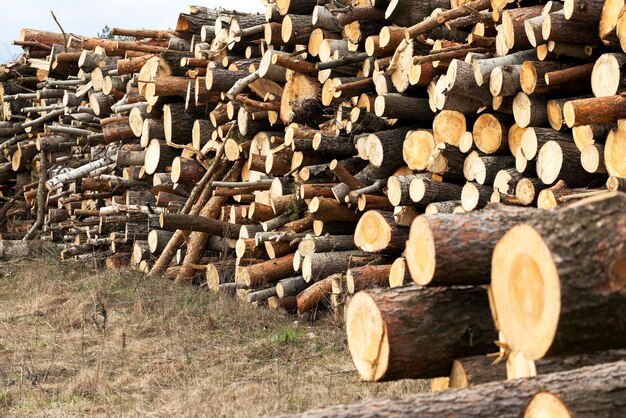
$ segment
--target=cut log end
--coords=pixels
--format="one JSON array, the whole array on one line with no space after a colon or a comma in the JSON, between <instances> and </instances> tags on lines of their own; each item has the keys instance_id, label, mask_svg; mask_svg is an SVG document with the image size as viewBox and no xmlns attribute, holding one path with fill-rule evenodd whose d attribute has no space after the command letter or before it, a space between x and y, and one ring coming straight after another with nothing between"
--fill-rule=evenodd
<instances>
[{"instance_id":1,"label":"cut log end","mask_svg":"<svg viewBox=\"0 0 626 418\"><path fill-rule=\"evenodd\" d=\"M376 252L384 250L392 239L392 231L383 215L379 212L375 211L367 211L361 218L358 223L354 234L354 238L356 246L366 252Z\"/></svg>"},{"instance_id":2,"label":"cut log end","mask_svg":"<svg viewBox=\"0 0 626 418\"><path fill-rule=\"evenodd\" d=\"M548 392L541 392L533 397L525 411L523 417L526 418L540 418L544 417L559 418L571 418L572 416L567 407L558 396Z\"/></svg>"},{"instance_id":3,"label":"cut log end","mask_svg":"<svg viewBox=\"0 0 626 418\"><path fill-rule=\"evenodd\" d=\"M563 152L557 141L548 141L540 150L537 159L537 174L538 176L544 184L552 184L557 180L563 163Z\"/></svg>"},{"instance_id":4,"label":"cut log end","mask_svg":"<svg viewBox=\"0 0 626 418\"><path fill-rule=\"evenodd\" d=\"M380 311L371 296L364 292L360 292L353 297L346 311L346 329L349 348L354 364L362 379L366 381L377 381L383 377L387 368L390 349L384 321ZM372 340L378 342L378 344L372 344Z\"/></svg>"},{"instance_id":5,"label":"cut log end","mask_svg":"<svg viewBox=\"0 0 626 418\"><path fill-rule=\"evenodd\" d=\"M522 352L527 359L535 360L543 357L550 347L556 332L561 302L559 276L551 254L542 237L530 225L520 225L513 228L499 241L494 250L492 261L492 284L494 316L498 318L498 323L508 345L515 351Z\"/></svg>"},{"instance_id":6,"label":"cut log end","mask_svg":"<svg viewBox=\"0 0 626 418\"><path fill-rule=\"evenodd\" d=\"M425 217L417 217L412 223L407 244L407 249L405 253L406 262L413 280L416 284L423 285L430 283L434 276L436 265L436 252L434 238L428 222Z\"/></svg>"},{"instance_id":7,"label":"cut log end","mask_svg":"<svg viewBox=\"0 0 626 418\"><path fill-rule=\"evenodd\" d=\"M408 133L403 144L403 158L411 170L425 170L429 164L431 155L435 146L435 141L433 135L430 131L422 130L416 130Z\"/></svg>"},{"instance_id":8,"label":"cut log end","mask_svg":"<svg viewBox=\"0 0 626 418\"><path fill-rule=\"evenodd\" d=\"M622 83L622 77L620 69L625 59L618 59L618 55L616 54L607 53L600 56L594 65L591 77L591 86L595 97L604 97L616 95Z\"/></svg>"}]
</instances>

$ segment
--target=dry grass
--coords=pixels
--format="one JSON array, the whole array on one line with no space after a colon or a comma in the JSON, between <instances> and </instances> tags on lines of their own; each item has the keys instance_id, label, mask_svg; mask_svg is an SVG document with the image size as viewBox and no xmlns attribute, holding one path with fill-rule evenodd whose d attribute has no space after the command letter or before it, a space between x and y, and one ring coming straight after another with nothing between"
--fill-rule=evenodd
<instances>
[{"instance_id":1,"label":"dry grass","mask_svg":"<svg viewBox=\"0 0 626 418\"><path fill-rule=\"evenodd\" d=\"M342 328L326 318L314 323L296 323L294 317L254 307L208 293L201 289L175 286L168 282L124 271L115 273L92 270L83 265L46 260L1 264L0 272L0 415L22 416L69 415L126 416L257 416L301 411L311 408L384 396L398 396L424 390L425 382L409 381L381 384L367 384L359 382L349 357Z\"/></svg>"}]
</instances>

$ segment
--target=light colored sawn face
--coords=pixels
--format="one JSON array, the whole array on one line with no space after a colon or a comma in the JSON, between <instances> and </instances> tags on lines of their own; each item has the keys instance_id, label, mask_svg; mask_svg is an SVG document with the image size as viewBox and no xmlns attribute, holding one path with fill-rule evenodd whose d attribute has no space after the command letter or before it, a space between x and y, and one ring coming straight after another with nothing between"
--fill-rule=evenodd
<instances>
[{"instance_id":1,"label":"light colored sawn face","mask_svg":"<svg viewBox=\"0 0 626 418\"><path fill-rule=\"evenodd\" d=\"M555 395L547 392L541 392L533 397L524 413L524 418L570 418L571 416L566 405Z\"/></svg>"},{"instance_id":2,"label":"light colored sawn face","mask_svg":"<svg viewBox=\"0 0 626 418\"><path fill-rule=\"evenodd\" d=\"M406 260L411 276L416 283L422 285L428 284L434 276L436 265L436 250L433 235L428 222L426 218L419 216L413 222L411 228L405 256Z\"/></svg>"},{"instance_id":3,"label":"light colored sawn face","mask_svg":"<svg viewBox=\"0 0 626 418\"><path fill-rule=\"evenodd\" d=\"M346 311L346 329L349 348L354 364L362 379L366 381L375 381L381 378L387 369L389 353L389 346L386 329L381 313L372 299L366 292L360 292L353 297Z\"/></svg>"},{"instance_id":4,"label":"light colored sawn face","mask_svg":"<svg viewBox=\"0 0 626 418\"><path fill-rule=\"evenodd\" d=\"M511 351L521 351L528 360L540 359L551 346L557 327L560 309L560 285L558 273L549 249L539 234L530 225L520 225L511 229L497 244L492 257L492 290L494 298L494 305L500 328Z\"/></svg>"}]
</instances>

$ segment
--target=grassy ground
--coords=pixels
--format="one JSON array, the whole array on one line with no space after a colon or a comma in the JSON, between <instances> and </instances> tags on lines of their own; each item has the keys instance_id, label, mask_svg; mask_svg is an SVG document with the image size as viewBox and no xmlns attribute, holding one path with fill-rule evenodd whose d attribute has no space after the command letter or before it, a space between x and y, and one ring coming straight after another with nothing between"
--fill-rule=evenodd
<instances>
[{"instance_id":1,"label":"grassy ground","mask_svg":"<svg viewBox=\"0 0 626 418\"><path fill-rule=\"evenodd\" d=\"M386 396L398 396L425 390L426 382L408 381L380 384L359 383L347 350L343 329L328 316L314 323L295 322L295 317L251 306L211 294L201 289L181 287L126 271L113 273L92 270L83 265L46 260L0 264L0 416L82 415L117 416L257 416L301 411L311 408Z\"/></svg>"}]
</instances>

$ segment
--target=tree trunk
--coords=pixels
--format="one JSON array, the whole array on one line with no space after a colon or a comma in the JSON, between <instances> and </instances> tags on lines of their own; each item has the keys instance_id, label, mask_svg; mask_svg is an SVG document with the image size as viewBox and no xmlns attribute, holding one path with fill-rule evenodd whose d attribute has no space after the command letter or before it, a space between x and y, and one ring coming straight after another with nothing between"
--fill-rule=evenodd
<instances>
[{"instance_id":1,"label":"tree trunk","mask_svg":"<svg viewBox=\"0 0 626 418\"><path fill-rule=\"evenodd\" d=\"M428 105L427 99L405 96L395 93L389 93L377 97L375 104L375 112L377 116L382 117L405 119L416 121L430 121L434 116Z\"/></svg>"},{"instance_id":2,"label":"tree trunk","mask_svg":"<svg viewBox=\"0 0 626 418\"><path fill-rule=\"evenodd\" d=\"M614 96L572 100L565 103L563 110L565 121L568 127L572 128L579 126L614 122L616 120L626 117L626 97L619 95Z\"/></svg>"},{"instance_id":3,"label":"tree trunk","mask_svg":"<svg viewBox=\"0 0 626 418\"><path fill-rule=\"evenodd\" d=\"M316 253L323 253L337 251L348 251L357 249L356 245L354 241L354 236L350 235L324 235L325 236L307 238L301 241L298 246L298 251L302 257Z\"/></svg>"},{"instance_id":4,"label":"tree trunk","mask_svg":"<svg viewBox=\"0 0 626 418\"><path fill-rule=\"evenodd\" d=\"M486 284L490 281L491 254L497 242L511 227L532 217L537 211L529 209L501 207L470 213L461 216L454 214L438 214L419 216L413 221L406 247L405 255L408 268L415 283L421 285L446 286L453 285Z\"/></svg>"},{"instance_id":5,"label":"tree trunk","mask_svg":"<svg viewBox=\"0 0 626 418\"><path fill-rule=\"evenodd\" d=\"M512 120L508 117L499 115L483 114L475 121L473 129L473 136L475 144L478 149L486 154L498 154L509 153L508 142L508 133L512 124Z\"/></svg>"},{"instance_id":6,"label":"tree trunk","mask_svg":"<svg viewBox=\"0 0 626 418\"><path fill-rule=\"evenodd\" d=\"M296 296L310 286L300 275L296 277L292 277L280 280L276 285L277 293L278 297L283 298L291 296Z\"/></svg>"},{"instance_id":7,"label":"tree trunk","mask_svg":"<svg viewBox=\"0 0 626 418\"><path fill-rule=\"evenodd\" d=\"M477 356L473 357L463 358L454 361L450 377L449 386L451 389L472 387L490 382L499 381L503 381L507 379L507 372L505 363L493 364L495 359L485 356ZM569 356L558 356L550 358L538 360L536 366L538 374L542 376L548 374L569 371L589 366L616 362L622 360L626 354L626 350L607 350Z\"/></svg>"},{"instance_id":8,"label":"tree trunk","mask_svg":"<svg viewBox=\"0 0 626 418\"><path fill-rule=\"evenodd\" d=\"M366 289L382 287L389 287L391 265L378 265L374 266L366 266L347 269L346 274L347 287L348 293L353 294Z\"/></svg>"},{"instance_id":9,"label":"tree trunk","mask_svg":"<svg viewBox=\"0 0 626 418\"><path fill-rule=\"evenodd\" d=\"M382 381L406 378L426 378L450 375L453 359L464 355L485 354L492 350L497 333L491 319L486 289L480 287L425 288L411 286L402 288L369 290L356 294L347 307L346 320L348 343L353 360L362 379L366 381ZM431 324L446 325L442 329Z\"/></svg>"},{"instance_id":10,"label":"tree trunk","mask_svg":"<svg viewBox=\"0 0 626 418\"><path fill-rule=\"evenodd\" d=\"M626 347L626 334L616 331L626 319L626 302L623 290L625 258L623 252L626 234L626 218L623 214L626 207L626 198L621 194L608 193L583 200L562 210L540 214L528 219L526 224L515 227L500 239L493 252L492 274L493 310L510 351L521 352L526 359L533 360L551 355L577 353L590 350ZM529 302L524 310L517 309L521 299ZM521 288L516 284L524 282Z\"/></svg>"},{"instance_id":11,"label":"tree trunk","mask_svg":"<svg viewBox=\"0 0 626 418\"><path fill-rule=\"evenodd\" d=\"M314 283L297 295L298 314L301 315L306 312L310 311L317 307L321 302L329 301L332 290L332 285L335 275L331 275Z\"/></svg>"},{"instance_id":12,"label":"tree trunk","mask_svg":"<svg viewBox=\"0 0 626 418\"><path fill-rule=\"evenodd\" d=\"M160 216L160 227L165 230L174 231L178 230L189 231L197 231L216 236L232 238L237 238L239 235L240 225L237 225L202 216L185 214L163 213Z\"/></svg>"},{"instance_id":13,"label":"tree trunk","mask_svg":"<svg viewBox=\"0 0 626 418\"><path fill-rule=\"evenodd\" d=\"M516 124L523 128L531 126L538 126L538 127L546 125L548 121L547 112L547 102L544 96L538 95L527 95L521 91L515 97L513 103L513 113Z\"/></svg>"},{"instance_id":14,"label":"tree trunk","mask_svg":"<svg viewBox=\"0 0 626 418\"><path fill-rule=\"evenodd\" d=\"M474 60L473 64L474 74L476 81L479 86L489 82L489 80L492 70L497 67L507 65L520 65L525 61L536 59L536 53L534 49L523 51L501 57Z\"/></svg>"},{"instance_id":15,"label":"tree trunk","mask_svg":"<svg viewBox=\"0 0 626 418\"><path fill-rule=\"evenodd\" d=\"M253 288L277 281L293 275L293 261L294 255L290 254L282 257L245 267L238 267L236 272L235 281L239 283L245 283L249 288Z\"/></svg>"},{"instance_id":16,"label":"tree trunk","mask_svg":"<svg viewBox=\"0 0 626 418\"><path fill-rule=\"evenodd\" d=\"M354 235L354 241L357 247L366 252L375 253L383 253L398 254L404 251L405 243L408 236L408 229L397 225L392 214L384 212L371 210L365 213L358 222Z\"/></svg>"},{"instance_id":17,"label":"tree trunk","mask_svg":"<svg viewBox=\"0 0 626 418\"><path fill-rule=\"evenodd\" d=\"M545 184L550 185L560 179L564 180L570 187L577 187L588 186L595 183L601 183L605 181L606 177L601 175L587 173L584 169L580 161L580 153L574 143L549 141L540 148L537 158L536 167L537 175Z\"/></svg>"},{"instance_id":18,"label":"tree trunk","mask_svg":"<svg viewBox=\"0 0 626 418\"><path fill-rule=\"evenodd\" d=\"M375 255L365 253L361 251L337 251L328 253L314 253L304 257L302 264L302 274L305 281L309 282L315 282L323 279L335 273L344 272L350 267L356 267L366 265L372 263L379 263L384 260L382 257Z\"/></svg>"},{"instance_id":19,"label":"tree trunk","mask_svg":"<svg viewBox=\"0 0 626 418\"><path fill-rule=\"evenodd\" d=\"M360 214L356 213L351 209L342 204L332 199L315 197L310 202L308 206L309 210L315 220L329 221L331 220L338 221L358 221Z\"/></svg>"},{"instance_id":20,"label":"tree trunk","mask_svg":"<svg viewBox=\"0 0 626 418\"><path fill-rule=\"evenodd\" d=\"M416 178L411 181L409 194L412 201L420 205L424 206L437 201L456 200L460 198L462 194L462 187L453 183L448 183L441 181L437 181L427 178Z\"/></svg>"},{"instance_id":21,"label":"tree trunk","mask_svg":"<svg viewBox=\"0 0 626 418\"><path fill-rule=\"evenodd\" d=\"M429 418L441 416L443 411L449 417L483 418L488 417L516 418L522 416L583 416L604 417L619 416L626 411L624 382L626 371L626 361L621 361L551 374L531 379L520 379L504 382L494 382L465 389L413 395L400 399L389 399L363 402L351 405L339 405L307 412L299 416L310 418L386 417L401 416L409 416L417 418ZM544 391L558 397L561 403L567 406L568 411L559 410L563 415L542 411L547 415L523 415L535 396Z\"/></svg>"}]
</instances>

